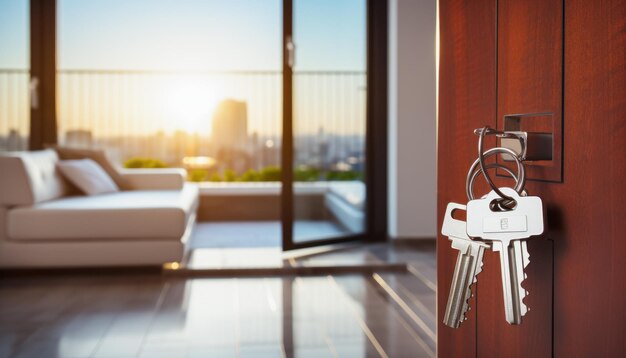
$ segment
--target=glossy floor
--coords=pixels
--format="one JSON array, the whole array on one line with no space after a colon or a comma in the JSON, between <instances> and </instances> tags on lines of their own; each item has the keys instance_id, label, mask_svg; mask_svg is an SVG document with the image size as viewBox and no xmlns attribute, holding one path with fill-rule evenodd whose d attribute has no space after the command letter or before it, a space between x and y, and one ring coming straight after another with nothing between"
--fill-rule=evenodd
<instances>
[{"instance_id":1,"label":"glossy floor","mask_svg":"<svg viewBox=\"0 0 626 358\"><path fill-rule=\"evenodd\" d=\"M0 281L0 357L380 357L433 357L435 349L435 259L433 246L399 247L377 245L372 250L381 258L392 261L404 260L411 266L408 273L331 276L211 279L204 278L182 279L137 273L119 274L68 274L51 276L3 277Z\"/></svg>"},{"instance_id":2,"label":"glossy floor","mask_svg":"<svg viewBox=\"0 0 626 358\"><path fill-rule=\"evenodd\" d=\"M193 249L212 248L258 248L262 247L277 248L282 248L281 233L281 221L232 221L228 222L197 222L189 244ZM299 220L294 222L294 242L303 242L320 239L335 238L351 234L331 221L317 221Z\"/></svg>"}]
</instances>

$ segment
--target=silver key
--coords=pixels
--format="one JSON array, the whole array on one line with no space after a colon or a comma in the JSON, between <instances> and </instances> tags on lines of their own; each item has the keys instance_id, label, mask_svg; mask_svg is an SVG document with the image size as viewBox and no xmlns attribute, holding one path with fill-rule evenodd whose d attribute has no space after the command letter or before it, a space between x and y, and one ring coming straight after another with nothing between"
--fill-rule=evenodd
<instances>
[{"instance_id":1,"label":"silver key","mask_svg":"<svg viewBox=\"0 0 626 358\"><path fill-rule=\"evenodd\" d=\"M471 240L466 232L466 223L460 220L456 220L452 216L454 210L466 210L465 205L454 203L449 203L447 207L442 228L442 234L446 236L451 240L452 248L459 250L444 317L444 324L453 328L458 328L463 321L466 320L465 314L469 309L469 303L468 301L471 296L471 285L476 282L476 277L482 270L484 250L490 246L486 243Z\"/></svg>"},{"instance_id":2,"label":"silver key","mask_svg":"<svg viewBox=\"0 0 626 358\"><path fill-rule=\"evenodd\" d=\"M500 252L500 257L502 284L506 321L513 325L520 324L524 315L528 312L528 308L523 301L528 293L521 285L526 277L524 270L529 263L529 256L526 243L523 239L542 234L544 229L543 222L543 207L540 197L527 196L521 197L512 189L508 188L501 188L502 192L516 200L517 204L513 210L507 211L492 211L489 204L500 197L493 191L484 198L470 201L467 206L467 232L469 236L478 237L492 242L492 250Z\"/></svg>"}]
</instances>

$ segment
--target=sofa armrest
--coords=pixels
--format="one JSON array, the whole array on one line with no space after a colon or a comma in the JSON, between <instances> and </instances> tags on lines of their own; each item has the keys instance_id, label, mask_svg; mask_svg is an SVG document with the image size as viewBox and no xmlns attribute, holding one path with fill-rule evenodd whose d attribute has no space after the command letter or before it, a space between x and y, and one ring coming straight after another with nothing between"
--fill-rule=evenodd
<instances>
[{"instance_id":1,"label":"sofa armrest","mask_svg":"<svg viewBox=\"0 0 626 358\"><path fill-rule=\"evenodd\" d=\"M127 182L131 190L181 190L185 184L186 172L184 169L176 168L159 168L157 169L126 169L120 170L120 173Z\"/></svg>"}]
</instances>

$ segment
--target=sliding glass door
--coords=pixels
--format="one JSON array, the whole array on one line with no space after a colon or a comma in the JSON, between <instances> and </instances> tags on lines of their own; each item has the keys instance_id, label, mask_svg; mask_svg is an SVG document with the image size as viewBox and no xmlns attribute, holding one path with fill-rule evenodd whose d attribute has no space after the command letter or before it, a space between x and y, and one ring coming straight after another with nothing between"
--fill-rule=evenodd
<instances>
[{"instance_id":1,"label":"sliding glass door","mask_svg":"<svg viewBox=\"0 0 626 358\"><path fill-rule=\"evenodd\" d=\"M366 104L367 92L366 49L367 37L366 0L323 1L317 0L285 0L284 9L285 50L284 55L285 89L290 91L284 95L284 129L285 147L283 166L286 175L283 182L283 212L288 222L283 224L283 249L290 249L338 242L363 237L366 230L367 206L365 171L366 165Z\"/></svg>"},{"instance_id":2,"label":"sliding glass door","mask_svg":"<svg viewBox=\"0 0 626 358\"><path fill-rule=\"evenodd\" d=\"M0 72L0 149L25 148L29 122L39 125L32 130L39 144L58 143L71 147L103 149L117 165L131 168L161 166L186 167L189 181L197 181L202 193L198 218L200 225L218 225L219 238L238 236L236 240L221 240L237 247L259 247L259 237L267 238L267 245L285 250L357 239L381 240L386 233L386 0L331 0L147 1L16 0L0 2L0 42L28 41L28 4L38 6L31 13L31 47L35 61L30 71L38 80L29 84L29 61L6 65L7 56L25 52L24 45L0 57L0 67L12 67ZM29 113L28 93L40 93L32 108ZM212 242L197 248L217 247ZM41 137L43 133L54 133L53 137ZM1 86L17 86L17 91Z\"/></svg>"}]
</instances>

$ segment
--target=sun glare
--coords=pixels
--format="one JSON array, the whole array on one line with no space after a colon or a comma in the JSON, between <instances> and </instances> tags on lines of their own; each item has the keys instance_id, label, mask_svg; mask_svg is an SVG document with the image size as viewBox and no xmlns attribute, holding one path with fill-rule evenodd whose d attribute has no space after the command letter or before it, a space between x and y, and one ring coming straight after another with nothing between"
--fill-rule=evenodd
<instances>
[{"instance_id":1,"label":"sun glare","mask_svg":"<svg viewBox=\"0 0 626 358\"><path fill-rule=\"evenodd\" d=\"M219 99L215 88L205 84L194 83L193 80L180 80L173 83L167 88L165 102L168 114L172 118L171 125L173 130L182 130L188 133L193 133L206 134L210 132L212 116Z\"/></svg>"}]
</instances>

